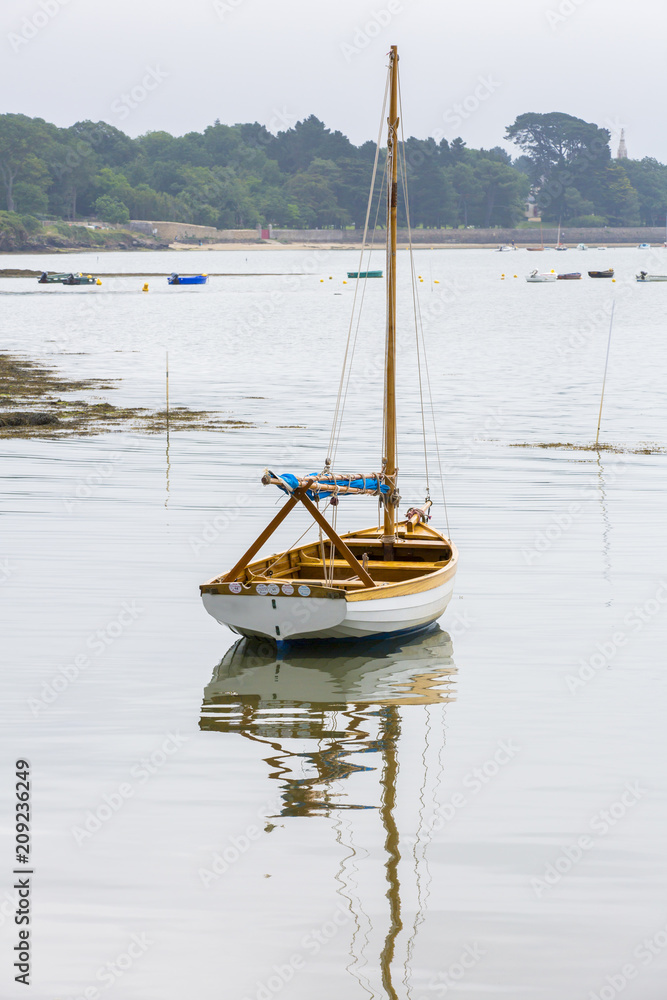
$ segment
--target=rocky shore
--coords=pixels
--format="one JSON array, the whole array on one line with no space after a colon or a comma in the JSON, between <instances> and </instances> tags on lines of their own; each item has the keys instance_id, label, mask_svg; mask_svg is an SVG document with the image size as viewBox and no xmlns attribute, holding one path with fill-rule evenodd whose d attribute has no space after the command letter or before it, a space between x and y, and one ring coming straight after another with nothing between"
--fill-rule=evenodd
<instances>
[{"instance_id":1,"label":"rocky shore","mask_svg":"<svg viewBox=\"0 0 667 1000\"><path fill-rule=\"evenodd\" d=\"M155 411L142 407L118 407L109 402L82 398L72 398L74 394L113 391L117 384L113 380L101 379L84 380L64 378L51 368L23 357L0 353L0 438L52 438L66 436L86 436L114 431L129 430L140 433L192 430L223 430L254 426L248 422L227 418L221 413L190 410L184 407Z\"/></svg>"}]
</instances>

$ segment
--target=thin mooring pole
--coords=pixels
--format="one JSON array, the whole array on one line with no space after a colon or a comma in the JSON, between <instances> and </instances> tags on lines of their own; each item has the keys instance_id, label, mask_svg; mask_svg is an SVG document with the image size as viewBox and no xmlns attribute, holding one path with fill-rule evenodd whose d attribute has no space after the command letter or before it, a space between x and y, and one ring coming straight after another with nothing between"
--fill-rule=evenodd
<instances>
[{"instance_id":1,"label":"thin mooring pole","mask_svg":"<svg viewBox=\"0 0 667 1000\"><path fill-rule=\"evenodd\" d=\"M169 428L169 373L168 350L166 353L166 411L167 433Z\"/></svg>"},{"instance_id":2,"label":"thin mooring pole","mask_svg":"<svg viewBox=\"0 0 667 1000\"><path fill-rule=\"evenodd\" d=\"M600 406L595 445L596 449L598 446L599 434L600 430L603 402L610 349L615 303L613 300L610 321L609 334L604 373L602 389Z\"/></svg>"}]
</instances>

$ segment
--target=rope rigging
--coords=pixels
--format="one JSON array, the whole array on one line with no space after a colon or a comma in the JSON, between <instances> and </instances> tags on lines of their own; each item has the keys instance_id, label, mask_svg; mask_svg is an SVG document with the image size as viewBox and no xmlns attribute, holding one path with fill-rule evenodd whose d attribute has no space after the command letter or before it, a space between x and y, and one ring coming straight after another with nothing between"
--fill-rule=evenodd
<instances>
[{"instance_id":1,"label":"rope rigging","mask_svg":"<svg viewBox=\"0 0 667 1000\"><path fill-rule=\"evenodd\" d=\"M367 275L378 227L379 208L385 191L389 203L392 196L388 179L391 175L390 148L388 152L379 188L374 222L368 244L370 218L378 173L378 165L389 92L391 68L387 76L366 212L362 244L359 256L358 275L364 272L364 255L367 254L366 275L356 279L354 295L326 460L319 478L333 480L334 484L330 503L334 517L339 493L356 491L337 486L334 466L341 435L343 419L352 373L368 279ZM433 395L416 274L408 192L408 180L403 118L402 97L399 73L398 78L398 95L399 123L389 123L390 137L399 134L400 140L396 144L401 187L404 199L408 234L408 243L416 354L416 359L426 491L426 499L431 500L431 490L426 409L429 405L441 492L448 535L450 530ZM378 475L378 514L383 503L390 502L379 493L380 484L387 485L391 496L396 494L396 476L385 477L385 461L383 456L383 465ZM382 436L382 455L387 454L387 389L385 368L384 377ZM387 253L387 274L389 275L394 264ZM396 473L398 470L398 455L396 451ZM387 297L389 294L389 281L387 281Z\"/></svg>"},{"instance_id":2,"label":"rope rigging","mask_svg":"<svg viewBox=\"0 0 667 1000\"><path fill-rule=\"evenodd\" d=\"M408 233L411 277L413 296L419 384L420 400L427 492L427 499L430 499L429 477L424 405L422 391L422 382L420 352L420 341L423 355L427 388L432 421L442 498L448 537L451 537L444 481L431 383L418 290L415 279L416 275L409 210L409 203L407 183L407 168L405 152L405 141L402 122L403 122L402 95L399 71L398 84L398 95L400 115L401 143L403 168L402 175Z\"/></svg>"}]
</instances>

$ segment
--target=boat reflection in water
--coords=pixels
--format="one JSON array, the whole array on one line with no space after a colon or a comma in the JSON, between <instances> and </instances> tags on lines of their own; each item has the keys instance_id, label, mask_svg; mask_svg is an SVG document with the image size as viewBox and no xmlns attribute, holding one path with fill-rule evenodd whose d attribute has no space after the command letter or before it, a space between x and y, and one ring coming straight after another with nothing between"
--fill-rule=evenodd
<instances>
[{"instance_id":1,"label":"boat reflection in water","mask_svg":"<svg viewBox=\"0 0 667 1000\"><path fill-rule=\"evenodd\" d=\"M393 982L397 941L404 930L400 978L406 983L418 928L424 919L430 879L426 854L432 830L428 822L437 807L437 795L443 768L445 703L454 699L455 669L450 636L436 626L418 637L342 645L288 646L284 651L258 639L241 639L225 654L204 694L200 729L238 735L266 746L270 776L281 784L276 816L332 816L338 842L350 849L350 880L342 867L337 878L360 933L363 926L364 952L369 949L379 957L372 963L352 941L350 971L371 996L398 997ZM373 837L381 836L388 911L383 932L364 915L363 877L353 839L369 836L368 824L353 823L351 810L377 810L382 827ZM400 836L411 841L402 861L395 811L400 760L408 775L409 791L417 814ZM399 870L410 870L410 897L413 907L409 920L402 903ZM375 969L383 991L375 993L368 978ZM408 713L411 717L410 734L400 738ZM414 726L413 711L420 714L423 724Z\"/></svg>"},{"instance_id":2,"label":"boat reflection in water","mask_svg":"<svg viewBox=\"0 0 667 1000\"><path fill-rule=\"evenodd\" d=\"M450 637L437 627L416 639L366 642L328 647L324 656L321 645L293 645L284 652L268 641L241 639L224 656L205 691L200 728L241 735L267 745L272 753L265 759L282 783L282 815L326 814L332 809L367 808L364 803L351 803L346 795L332 791L331 785L356 773L375 769L349 760L358 754L395 752L400 729L399 706L431 705L453 699L451 684L455 670ZM302 773L304 758L311 763L312 773L306 777L293 775L293 768ZM290 743L317 740L317 750L305 750Z\"/></svg>"}]
</instances>

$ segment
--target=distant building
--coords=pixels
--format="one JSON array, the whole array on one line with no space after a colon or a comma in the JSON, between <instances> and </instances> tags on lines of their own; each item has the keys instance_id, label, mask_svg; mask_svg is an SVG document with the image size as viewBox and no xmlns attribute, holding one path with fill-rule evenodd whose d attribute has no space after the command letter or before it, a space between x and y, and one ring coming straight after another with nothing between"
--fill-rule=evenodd
<instances>
[{"instance_id":1,"label":"distant building","mask_svg":"<svg viewBox=\"0 0 667 1000\"><path fill-rule=\"evenodd\" d=\"M624 134L624 129L622 129L617 153L617 159L623 159L628 157Z\"/></svg>"},{"instance_id":2,"label":"distant building","mask_svg":"<svg viewBox=\"0 0 667 1000\"><path fill-rule=\"evenodd\" d=\"M527 221L540 221L540 215L538 207L536 203L536 196L539 192L539 187L537 188L531 188L531 192L528 196L524 204L524 215Z\"/></svg>"}]
</instances>

